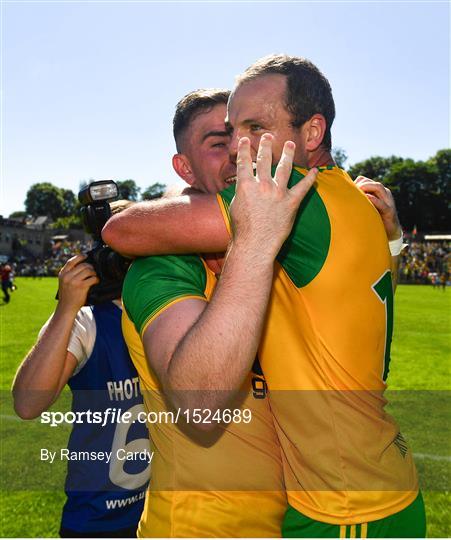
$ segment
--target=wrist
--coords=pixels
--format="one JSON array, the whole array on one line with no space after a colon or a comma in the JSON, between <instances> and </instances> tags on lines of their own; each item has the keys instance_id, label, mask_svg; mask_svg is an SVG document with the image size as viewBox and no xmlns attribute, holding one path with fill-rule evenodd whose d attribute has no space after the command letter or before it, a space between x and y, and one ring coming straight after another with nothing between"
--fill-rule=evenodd
<instances>
[{"instance_id":1,"label":"wrist","mask_svg":"<svg viewBox=\"0 0 451 540\"><path fill-rule=\"evenodd\" d=\"M252 264L257 263L264 266L273 264L278 251L272 250L270 246L266 245L258 244L235 238L230 242L228 254L238 259Z\"/></svg>"},{"instance_id":2,"label":"wrist","mask_svg":"<svg viewBox=\"0 0 451 540\"><path fill-rule=\"evenodd\" d=\"M66 302L61 298L56 308L55 313L62 317L70 317L74 319L78 312L81 307L77 304L75 304L70 302Z\"/></svg>"},{"instance_id":3,"label":"wrist","mask_svg":"<svg viewBox=\"0 0 451 540\"><path fill-rule=\"evenodd\" d=\"M399 237L389 241L389 246L390 252L393 258L394 257L399 256L403 249L408 245L404 243L404 241L402 231L401 232Z\"/></svg>"},{"instance_id":4,"label":"wrist","mask_svg":"<svg viewBox=\"0 0 451 540\"><path fill-rule=\"evenodd\" d=\"M392 221L391 219L391 221L387 223L386 228L387 235L389 242L396 241L403 237L403 231L401 226L398 220Z\"/></svg>"}]
</instances>

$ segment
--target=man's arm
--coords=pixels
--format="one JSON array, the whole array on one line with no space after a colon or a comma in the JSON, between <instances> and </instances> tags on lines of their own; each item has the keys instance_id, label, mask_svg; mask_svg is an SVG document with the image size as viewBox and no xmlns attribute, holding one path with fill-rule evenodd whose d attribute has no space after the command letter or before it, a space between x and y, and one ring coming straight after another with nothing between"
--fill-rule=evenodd
<instances>
[{"instance_id":1,"label":"man's arm","mask_svg":"<svg viewBox=\"0 0 451 540\"><path fill-rule=\"evenodd\" d=\"M238 161L238 179L236 195L230 209L234 230L233 237L219 282L209 303L194 299L184 300L170 307L153 321L144 333L144 345L147 358L158 377L166 394L176 407L217 409L226 405L239 388L251 368L259 344L271 288L275 257L291 229L298 206L314 182L317 170L312 170L305 179L288 191L287 187L295 145L288 142L273 181L271 177L271 137L262 137L257 162L257 177L254 178L248 138L240 141Z\"/></svg>"},{"instance_id":2,"label":"man's arm","mask_svg":"<svg viewBox=\"0 0 451 540\"><path fill-rule=\"evenodd\" d=\"M378 211L383 222L388 241L392 242L402 238L402 230L397 213L394 199L391 191L382 184L372 180L363 176L356 177L355 183L365 194ZM391 264L393 291L396 289L398 274L400 254L392 256Z\"/></svg>"},{"instance_id":3,"label":"man's arm","mask_svg":"<svg viewBox=\"0 0 451 540\"><path fill-rule=\"evenodd\" d=\"M180 196L139 203L111 217L107 222L102 232L103 240L117 252L130 256L205 252L225 252L230 238L217 199L215 195L199 193L192 190L188 193Z\"/></svg>"},{"instance_id":4,"label":"man's arm","mask_svg":"<svg viewBox=\"0 0 451 540\"><path fill-rule=\"evenodd\" d=\"M59 273L59 300L57 308L48 325L37 343L28 354L18 369L12 387L15 411L22 419L31 419L36 417L50 406L58 397L62 389L74 371L77 361L74 355L67 350L71 333L75 319L79 310L85 303L88 291L91 286L98 283L98 279L91 265L81 262L85 259L85 255L79 255L70 259Z\"/></svg>"},{"instance_id":5,"label":"man's arm","mask_svg":"<svg viewBox=\"0 0 451 540\"><path fill-rule=\"evenodd\" d=\"M216 195L201 193L191 188L185 188L181 195L139 203L111 217L103 228L102 235L104 241L116 251L130 257L165 254L206 253L219 253L225 251L230 239L230 235L224 220ZM394 200L390 190L381 184L360 175L354 182L364 192L380 214L389 242L401 237L402 231L398 218ZM395 287L399 261L399 255L392 259L392 271Z\"/></svg>"},{"instance_id":6,"label":"man's arm","mask_svg":"<svg viewBox=\"0 0 451 540\"><path fill-rule=\"evenodd\" d=\"M248 250L232 244L228 253L221 277L209 303L196 299L188 299L177 303L166 310L145 330L143 340L146 357L159 379L164 391L175 407L184 409L205 408L213 410L226 406L241 386L253 363L258 346L272 281L274 259L270 256L252 257L252 247Z\"/></svg>"}]
</instances>

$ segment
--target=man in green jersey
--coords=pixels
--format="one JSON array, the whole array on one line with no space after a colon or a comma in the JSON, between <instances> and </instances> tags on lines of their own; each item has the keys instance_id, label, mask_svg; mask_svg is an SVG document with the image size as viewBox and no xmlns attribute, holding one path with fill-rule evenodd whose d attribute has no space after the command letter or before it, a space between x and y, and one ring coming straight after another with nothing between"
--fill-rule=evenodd
<instances>
[{"instance_id":1,"label":"man in green jersey","mask_svg":"<svg viewBox=\"0 0 451 540\"><path fill-rule=\"evenodd\" d=\"M164 422L148 423L153 446L152 479L138 531L139 537L219 537L278 537L281 533L281 521L286 508L286 495L284 490L280 450L265 390L265 383L257 361L241 385L240 398L232 405L230 411L210 411L209 416L213 433L204 435L191 427L198 425L199 412L180 409L180 422L176 425ZM175 348L184 330L177 311L192 305L206 305L216 283L215 273L220 272L220 258L210 255L205 257L180 255L141 258L133 263L126 277L123 290L123 333L139 375L146 408L150 413L165 415L172 412L165 404L165 388L160 373L167 352ZM228 154L229 135L224 124L228 91L202 90L188 94L179 102L174 119L174 133L178 152L173 158L174 169L191 187L201 192L217 192L235 179L236 169ZM180 380L189 377L187 372Z\"/></svg>"},{"instance_id":2,"label":"man in green jersey","mask_svg":"<svg viewBox=\"0 0 451 540\"><path fill-rule=\"evenodd\" d=\"M207 404L222 405L222 397L216 398L217 391L234 391L238 382L249 369L252 352L256 350L263 323L262 319L269 296L268 276L271 282L273 260L284 238L285 228L279 226L282 221L289 224L284 217L294 206L292 193L279 185L274 186L266 168L271 162L271 138L263 138L257 168L259 182L253 182L251 173L249 141L242 141L242 160L244 180L238 191L234 214L238 233L234 237L220 284L207 308L193 302L189 307L186 302L183 310L173 305L152 324L155 333L169 311L178 311L177 329L183 337L174 350L163 353L159 377L175 401L180 389L203 389ZM315 164L314 155L320 165L328 166L327 150L321 144L327 133L327 122L320 112L301 122L300 134L296 132L297 126L283 123L290 117L281 99L284 89L279 83L282 79L272 79L270 87L261 78L253 85L253 99L256 92L265 118L273 121L273 128L263 123L254 107L251 116L246 118L243 111L233 109L235 141L243 133L258 141L262 132L273 131L276 138L274 153L276 157L282 155L282 141L290 135L299 142L296 161L310 165ZM202 202L186 206L179 215L180 220L188 218L185 228L169 242L171 252L186 249L184 236L189 236L189 221L202 214L203 224L209 224L209 237L200 227L200 236L205 235L205 243L191 236L191 246L195 242L204 249L220 249L223 245L224 230L217 218L217 209L204 197ZM214 342L214 365L205 358L206 351L211 350ZM148 343L148 356L152 356L152 338ZM201 212L197 215L193 206L200 206ZM274 221L280 235L274 234ZM164 222L159 208L160 226ZM247 242L240 241L240 234L246 238ZM387 205L382 191L381 201ZM168 247L156 246L161 251ZM287 153L294 150L288 146ZM209 371L213 371L213 376L208 376ZM159 345L154 351L158 355ZM192 316L197 309L197 317Z\"/></svg>"}]
</instances>

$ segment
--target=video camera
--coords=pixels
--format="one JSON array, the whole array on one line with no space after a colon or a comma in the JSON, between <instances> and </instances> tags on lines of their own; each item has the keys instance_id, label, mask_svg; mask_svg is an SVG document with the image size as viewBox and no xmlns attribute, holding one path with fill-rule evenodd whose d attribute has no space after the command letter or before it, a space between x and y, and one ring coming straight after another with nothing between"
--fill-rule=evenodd
<instances>
[{"instance_id":1,"label":"video camera","mask_svg":"<svg viewBox=\"0 0 451 540\"><path fill-rule=\"evenodd\" d=\"M81 213L85 231L92 235L94 246L87 254L86 262L92 265L99 278L100 282L90 288L87 298L86 305L93 305L120 298L124 279L131 261L115 252L102 241L101 232L106 222L112 215L109 202L118 198L118 188L115 182L111 180L94 181L81 190L77 196L81 205Z\"/></svg>"}]
</instances>

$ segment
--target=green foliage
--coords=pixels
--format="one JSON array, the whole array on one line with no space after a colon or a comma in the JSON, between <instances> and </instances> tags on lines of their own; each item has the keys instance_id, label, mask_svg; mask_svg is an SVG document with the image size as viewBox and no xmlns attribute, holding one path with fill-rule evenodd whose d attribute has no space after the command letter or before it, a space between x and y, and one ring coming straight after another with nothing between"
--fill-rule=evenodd
<instances>
[{"instance_id":1,"label":"green foliage","mask_svg":"<svg viewBox=\"0 0 451 540\"><path fill-rule=\"evenodd\" d=\"M343 169L347 160L348 160L348 156L346 152L343 148L339 147L335 147L333 148L332 149L332 156L337 166Z\"/></svg>"},{"instance_id":2,"label":"green foliage","mask_svg":"<svg viewBox=\"0 0 451 540\"><path fill-rule=\"evenodd\" d=\"M132 201L138 201L140 190L135 181L131 179L128 179L123 181L115 181L118 187L119 193L119 199L124 199Z\"/></svg>"},{"instance_id":3,"label":"green foliage","mask_svg":"<svg viewBox=\"0 0 451 540\"><path fill-rule=\"evenodd\" d=\"M147 188L142 192L142 197L141 195L142 200L151 200L159 198L163 195L165 191L167 186L165 184L159 183L158 182L153 184Z\"/></svg>"},{"instance_id":4,"label":"green foliage","mask_svg":"<svg viewBox=\"0 0 451 540\"><path fill-rule=\"evenodd\" d=\"M403 158L395 156L391 156L387 158L378 156L374 156L355 164L349 168L349 173L352 179L354 179L360 175L365 176L379 182L383 182L388 173L393 165L403 161Z\"/></svg>"},{"instance_id":5,"label":"green foliage","mask_svg":"<svg viewBox=\"0 0 451 540\"><path fill-rule=\"evenodd\" d=\"M80 214L79 213L66 217L57 218L51 226L52 229L83 229L83 225Z\"/></svg>"},{"instance_id":6,"label":"green foliage","mask_svg":"<svg viewBox=\"0 0 451 540\"><path fill-rule=\"evenodd\" d=\"M59 188L48 182L41 182L31 186L27 193L25 204L26 211L23 214L29 214L35 217L40 216L50 216L54 221L58 218L73 216L77 209L77 201L73 192L69 189Z\"/></svg>"},{"instance_id":7,"label":"green foliage","mask_svg":"<svg viewBox=\"0 0 451 540\"><path fill-rule=\"evenodd\" d=\"M445 214L443 206L443 199L436 194L437 170L431 162L415 161L410 159L394 164L386 177L386 183L393 190L398 212L401 218L401 222L406 229L412 229L416 224L418 229L424 231L446 229L446 225L443 221Z\"/></svg>"},{"instance_id":8,"label":"green foliage","mask_svg":"<svg viewBox=\"0 0 451 540\"><path fill-rule=\"evenodd\" d=\"M61 189L48 182L40 182L32 185L28 191L25 202L25 208L27 213L35 217L40 216L49 216L54 219L64 216L64 197Z\"/></svg>"},{"instance_id":9,"label":"green foliage","mask_svg":"<svg viewBox=\"0 0 451 540\"><path fill-rule=\"evenodd\" d=\"M390 188L394 196L401 223L405 229L412 230L415 224L420 231L448 231L449 204L446 197L451 179L451 150L445 149L437 152L435 156L426 161L416 161L393 156L386 158L376 156L354 165L348 170L352 178L363 175L383 183Z\"/></svg>"},{"instance_id":10,"label":"green foliage","mask_svg":"<svg viewBox=\"0 0 451 540\"><path fill-rule=\"evenodd\" d=\"M437 177L435 186L437 195L449 195L449 191L451 184L451 149L445 149L437 152L435 156L429 160L430 162L435 168L437 172Z\"/></svg>"},{"instance_id":11,"label":"green foliage","mask_svg":"<svg viewBox=\"0 0 451 540\"><path fill-rule=\"evenodd\" d=\"M65 217L73 216L76 212L78 203L78 201L71 189L61 189L62 194L64 203L63 208Z\"/></svg>"},{"instance_id":12,"label":"green foliage","mask_svg":"<svg viewBox=\"0 0 451 540\"><path fill-rule=\"evenodd\" d=\"M14 211L16 212L12 212L9 216L9 218L24 218L28 215L26 211Z\"/></svg>"}]
</instances>

